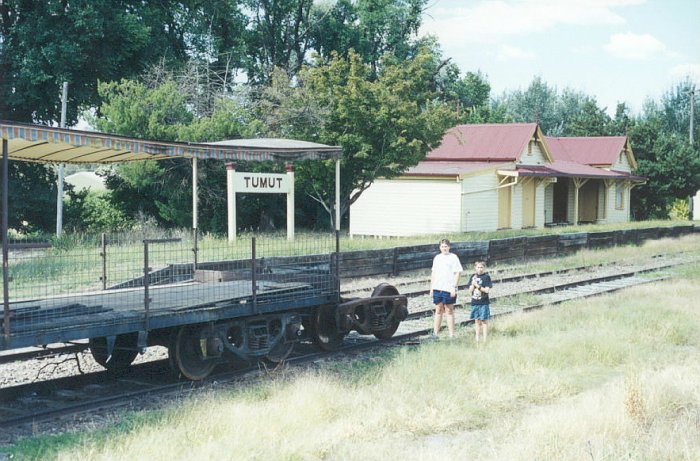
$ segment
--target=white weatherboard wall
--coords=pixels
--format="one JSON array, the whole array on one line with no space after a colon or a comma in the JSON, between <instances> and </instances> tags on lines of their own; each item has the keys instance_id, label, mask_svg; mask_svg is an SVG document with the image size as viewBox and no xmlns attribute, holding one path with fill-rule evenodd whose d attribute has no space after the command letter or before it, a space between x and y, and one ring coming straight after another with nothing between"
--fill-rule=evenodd
<instances>
[{"instance_id":1,"label":"white weatherboard wall","mask_svg":"<svg viewBox=\"0 0 700 461\"><path fill-rule=\"evenodd\" d=\"M401 236L460 232L460 184L454 179L448 180L426 179L408 179L386 180L378 179L350 206L350 226L349 231L351 235L390 236Z\"/></svg>"},{"instance_id":2,"label":"white weatherboard wall","mask_svg":"<svg viewBox=\"0 0 700 461\"><path fill-rule=\"evenodd\" d=\"M598 211L597 222L602 223L608 222L608 218L609 214L606 207L609 202L607 194L607 190L605 184L603 180L599 180L598 193L598 204L597 209Z\"/></svg>"},{"instance_id":3,"label":"white weatherboard wall","mask_svg":"<svg viewBox=\"0 0 700 461\"><path fill-rule=\"evenodd\" d=\"M552 183L545 186L544 193L544 214L543 218L545 223L550 223L553 221L554 199L554 184Z\"/></svg>"},{"instance_id":4,"label":"white weatherboard wall","mask_svg":"<svg viewBox=\"0 0 700 461\"><path fill-rule=\"evenodd\" d=\"M462 181L463 196L462 199L462 220L461 229L464 232L475 231L490 231L498 229L498 217L499 193L498 188L499 182L498 177L492 170L479 175L467 176Z\"/></svg>"},{"instance_id":5,"label":"white weatherboard wall","mask_svg":"<svg viewBox=\"0 0 700 461\"><path fill-rule=\"evenodd\" d=\"M617 171L623 171L628 173L632 172L628 157L622 152L618 157L617 161L613 164L611 169Z\"/></svg>"},{"instance_id":6,"label":"white weatherboard wall","mask_svg":"<svg viewBox=\"0 0 700 461\"><path fill-rule=\"evenodd\" d=\"M536 190L536 195L535 228L543 228L545 223L546 197L546 186L550 183L544 180L539 180Z\"/></svg>"},{"instance_id":7,"label":"white weatherboard wall","mask_svg":"<svg viewBox=\"0 0 700 461\"><path fill-rule=\"evenodd\" d=\"M616 181L609 189L608 198L608 215L607 223L611 223L628 222L630 215L630 190L629 183L626 182L622 183L624 186L624 195L623 206L620 210L616 208L616 186L621 183Z\"/></svg>"},{"instance_id":8,"label":"white weatherboard wall","mask_svg":"<svg viewBox=\"0 0 700 461\"><path fill-rule=\"evenodd\" d=\"M511 229L521 229L523 224L523 211L522 204L523 200L522 185L520 184L523 178L518 178L518 184L513 187L511 219Z\"/></svg>"},{"instance_id":9,"label":"white weatherboard wall","mask_svg":"<svg viewBox=\"0 0 700 461\"><path fill-rule=\"evenodd\" d=\"M549 162L540 148L540 144L531 141L529 144L529 151L527 146L520 157L519 164L528 165L541 165L549 163Z\"/></svg>"}]
</instances>

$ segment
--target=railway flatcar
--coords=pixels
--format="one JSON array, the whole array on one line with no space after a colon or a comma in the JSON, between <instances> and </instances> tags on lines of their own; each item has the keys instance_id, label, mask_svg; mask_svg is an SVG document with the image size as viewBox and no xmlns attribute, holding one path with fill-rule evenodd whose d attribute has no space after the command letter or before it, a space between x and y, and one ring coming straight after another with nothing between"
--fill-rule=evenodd
<instances>
[{"instance_id":1,"label":"railway flatcar","mask_svg":"<svg viewBox=\"0 0 700 461\"><path fill-rule=\"evenodd\" d=\"M297 238L293 240L250 238L201 246L195 233L192 237L143 238L129 241L104 235L92 242L84 242L69 250L52 247L10 245L7 260L6 300L0 321L3 333L0 337L0 351L10 351L26 347L89 340L90 351L96 362L109 370L119 371L128 368L139 353L151 346L167 346L171 366L175 372L190 380L202 380L218 365L230 361L252 362L265 359L276 362L285 360L298 342L307 337L324 350L335 350L351 330L381 338L390 338L407 315L407 300L391 285L382 283L366 298L344 299L340 293L339 263L342 257L337 232L324 237Z\"/></svg>"}]
</instances>

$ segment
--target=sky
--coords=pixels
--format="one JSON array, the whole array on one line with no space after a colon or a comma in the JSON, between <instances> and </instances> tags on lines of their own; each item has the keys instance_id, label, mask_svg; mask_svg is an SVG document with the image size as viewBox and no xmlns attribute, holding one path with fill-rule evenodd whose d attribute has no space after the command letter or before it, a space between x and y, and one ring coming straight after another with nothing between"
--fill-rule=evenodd
<instances>
[{"instance_id":1,"label":"sky","mask_svg":"<svg viewBox=\"0 0 700 461\"><path fill-rule=\"evenodd\" d=\"M491 97L515 90L525 90L536 76L560 92L567 87L595 97L599 107L607 107L608 114L613 115L618 102L625 102L634 114L639 114L647 98L656 100L688 76L700 86L700 0L429 0L420 33L437 36L445 57L450 57L463 73L481 71L491 84Z\"/></svg>"}]
</instances>

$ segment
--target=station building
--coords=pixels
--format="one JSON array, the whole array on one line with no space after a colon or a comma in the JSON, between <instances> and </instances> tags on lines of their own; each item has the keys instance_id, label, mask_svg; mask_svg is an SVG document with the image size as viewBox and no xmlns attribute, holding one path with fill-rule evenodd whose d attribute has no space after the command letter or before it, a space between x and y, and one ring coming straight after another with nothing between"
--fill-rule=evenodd
<instances>
[{"instance_id":1,"label":"station building","mask_svg":"<svg viewBox=\"0 0 700 461\"><path fill-rule=\"evenodd\" d=\"M644 183L644 179L635 175L636 161L627 137L545 137L536 123L459 125L447 131L439 147L428 153L425 159L399 177L390 179L377 179L350 208L350 235L393 236L532 228L570 224L626 222L630 220L630 194L634 186Z\"/></svg>"}]
</instances>

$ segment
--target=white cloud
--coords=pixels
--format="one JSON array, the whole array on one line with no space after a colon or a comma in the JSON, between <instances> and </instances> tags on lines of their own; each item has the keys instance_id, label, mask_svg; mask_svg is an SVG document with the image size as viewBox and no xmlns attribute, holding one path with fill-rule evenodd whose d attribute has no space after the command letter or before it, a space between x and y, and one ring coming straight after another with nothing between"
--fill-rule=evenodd
<instances>
[{"instance_id":1,"label":"white cloud","mask_svg":"<svg viewBox=\"0 0 700 461\"><path fill-rule=\"evenodd\" d=\"M627 32L615 34L611 36L609 42L603 47L607 52L613 56L618 58L636 60L642 60L666 53L666 49L665 45L650 34L636 34Z\"/></svg>"},{"instance_id":2,"label":"white cloud","mask_svg":"<svg viewBox=\"0 0 700 461\"><path fill-rule=\"evenodd\" d=\"M459 6L462 2L446 0L436 3L435 7L428 9L422 28L422 33L436 35L442 44L480 43L513 36L544 32L559 25L608 25L619 26L626 23L625 19L612 10L617 7L641 3L645 0L579 0L575 2L556 0L485 0L468 7Z\"/></svg>"},{"instance_id":3,"label":"white cloud","mask_svg":"<svg viewBox=\"0 0 700 461\"><path fill-rule=\"evenodd\" d=\"M515 59L520 60L530 60L536 58L535 54L531 52L514 46L506 45L501 45L499 48L498 58L507 60L511 60Z\"/></svg>"}]
</instances>

